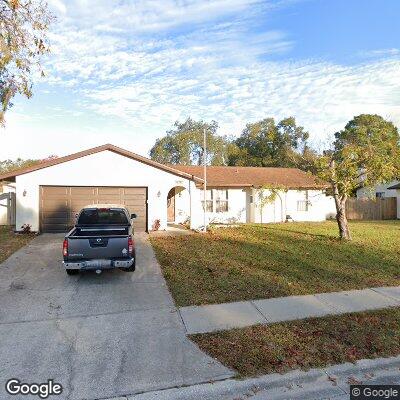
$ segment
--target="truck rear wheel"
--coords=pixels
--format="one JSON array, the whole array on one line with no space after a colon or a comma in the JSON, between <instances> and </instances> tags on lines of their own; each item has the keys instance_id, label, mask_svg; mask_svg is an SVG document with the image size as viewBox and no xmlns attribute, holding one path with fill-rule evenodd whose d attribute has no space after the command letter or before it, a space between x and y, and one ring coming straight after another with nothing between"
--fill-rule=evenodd
<instances>
[{"instance_id":1,"label":"truck rear wheel","mask_svg":"<svg viewBox=\"0 0 400 400\"><path fill-rule=\"evenodd\" d=\"M66 269L66 273L69 275L77 275L79 272L79 270L77 269Z\"/></svg>"}]
</instances>

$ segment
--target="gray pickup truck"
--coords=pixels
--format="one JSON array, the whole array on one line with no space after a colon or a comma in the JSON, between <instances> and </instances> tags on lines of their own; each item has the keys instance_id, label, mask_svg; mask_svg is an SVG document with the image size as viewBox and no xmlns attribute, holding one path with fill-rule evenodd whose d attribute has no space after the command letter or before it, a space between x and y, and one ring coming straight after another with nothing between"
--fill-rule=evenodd
<instances>
[{"instance_id":1,"label":"gray pickup truck","mask_svg":"<svg viewBox=\"0 0 400 400\"><path fill-rule=\"evenodd\" d=\"M83 270L93 270L100 274L103 269L119 268L126 271L135 271L135 252L133 236L133 229L131 220L137 217L134 213L130 215L128 211L124 206L118 205L91 205L83 208L77 216L75 227L65 235L63 246L63 264L68 275L74 275Z\"/></svg>"}]
</instances>

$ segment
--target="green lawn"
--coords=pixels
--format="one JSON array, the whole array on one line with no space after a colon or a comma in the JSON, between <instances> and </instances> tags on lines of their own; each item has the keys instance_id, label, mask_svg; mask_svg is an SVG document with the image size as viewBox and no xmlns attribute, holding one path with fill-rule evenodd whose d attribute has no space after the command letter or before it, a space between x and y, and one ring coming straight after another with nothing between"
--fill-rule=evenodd
<instances>
[{"instance_id":1,"label":"green lawn","mask_svg":"<svg viewBox=\"0 0 400 400\"><path fill-rule=\"evenodd\" d=\"M7 259L10 255L20 248L27 244L35 236L32 234L21 234L17 235L13 233L12 227L8 226L0 226L0 263Z\"/></svg>"},{"instance_id":2,"label":"green lawn","mask_svg":"<svg viewBox=\"0 0 400 400\"><path fill-rule=\"evenodd\" d=\"M177 305L181 306L275 297L364 288L378 286L400 285L400 221L354 222L350 224L354 241L344 243L337 239L337 226L334 221L320 223L297 223L254 225L244 225L234 228L224 228L214 229L209 233L175 237L165 236L151 237L151 241Z\"/></svg>"},{"instance_id":3,"label":"green lawn","mask_svg":"<svg viewBox=\"0 0 400 400\"><path fill-rule=\"evenodd\" d=\"M191 335L191 339L198 344L201 349L227 366L236 370L242 376L258 375L275 372L283 372L294 369L308 369L346 362L353 362L359 359L368 358L395 356L400 354L400 308L342 315L269 325L262 325L210 334Z\"/></svg>"}]
</instances>

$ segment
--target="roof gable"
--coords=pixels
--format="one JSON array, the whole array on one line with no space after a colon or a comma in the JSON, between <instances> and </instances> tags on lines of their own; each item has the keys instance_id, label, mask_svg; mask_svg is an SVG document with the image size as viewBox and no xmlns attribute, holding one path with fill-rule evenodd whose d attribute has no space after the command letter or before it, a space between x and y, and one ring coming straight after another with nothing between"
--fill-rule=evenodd
<instances>
[{"instance_id":1,"label":"roof gable","mask_svg":"<svg viewBox=\"0 0 400 400\"><path fill-rule=\"evenodd\" d=\"M94 154L104 151L111 151L122 156L130 158L148 165L181 177L201 182L203 180L184 171L181 171L173 167L162 164L111 144L106 144L101 146L96 147L59 158L54 159L28 167L8 172L0 175L0 181L24 174L70 161Z\"/></svg>"}]
</instances>

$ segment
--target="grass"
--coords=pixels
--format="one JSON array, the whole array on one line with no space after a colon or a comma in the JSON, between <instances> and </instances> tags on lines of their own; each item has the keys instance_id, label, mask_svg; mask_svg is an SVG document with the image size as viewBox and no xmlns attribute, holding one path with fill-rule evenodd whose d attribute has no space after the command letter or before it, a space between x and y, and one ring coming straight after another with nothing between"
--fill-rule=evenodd
<instances>
[{"instance_id":1,"label":"grass","mask_svg":"<svg viewBox=\"0 0 400 400\"><path fill-rule=\"evenodd\" d=\"M353 222L350 225L353 236L352 242L341 242L337 237L337 226L335 222L328 221L320 223L298 223L255 225L244 225L234 228L223 228L215 229L209 233L175 237L163 236L151 237L151 241L177 305L182 306L297 295L365 288L370 287L400 285L400 221Z\"/></svg>"},{"instance_id":2,"label":"grass","mask_svg":"<svg viewBox=\"0 0 400 400\"><path fill-rule=\"evenodd\" d=\"M277 372L283 372L294 369L303 369L316 368L346 362L354 362L359 359L394 356L400 354L400 308L377 311L309 319L300 321L258 326L210 334L191 335L191 339L198 344L201 349L227 366L236 370L242 376L251 376Z\"/></svg>"},{"instance_id":3,"label":"grass","mask_svg":"<svg viewBox=\"0 0 400 400\"><path fill-rule=\"evenodd\" d=\"M34 236L33 234L14 234L13 229L9 226L0 226L0 263L4 261L12 254L20 248L26 245Z\"/></svg>"}]
</instances>

